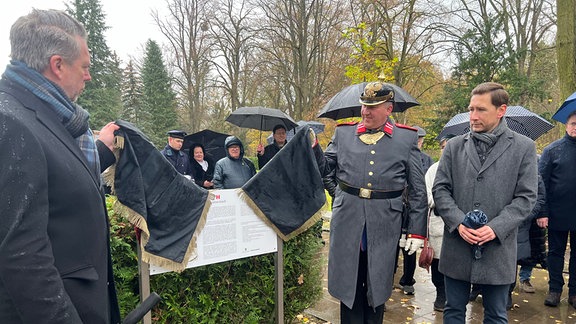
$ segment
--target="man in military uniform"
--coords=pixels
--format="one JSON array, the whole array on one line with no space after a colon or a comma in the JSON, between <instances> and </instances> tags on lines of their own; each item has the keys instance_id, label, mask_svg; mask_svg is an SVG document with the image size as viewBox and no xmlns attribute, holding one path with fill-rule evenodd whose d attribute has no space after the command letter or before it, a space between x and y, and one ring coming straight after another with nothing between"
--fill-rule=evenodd
<instances>
[{"instance_id":1,"label":"man in military uniform","mask_svg":"<svg viewBox=\"0 0 576 324\"><path fill-rule=\"evenodd\" d=\"M161 152L180 174L190 177L192 173L192 169L188 155L181 151L184 139L187 134L186 132L179 130L172 130L167 132L168 138L168 143L165 147Z\"/></svg>"},{"instance_id":2,"label":"man in military uniform","mask_svg":"<svg viewBox=\"0 0 576 324\"><path fill-rule=\"evenodd\" d=\"M315 149L320 171L328 185L336 186L331 225L330 249L328 270L329 292L341 301L341 323L382 323L385 302L391 295L397 247L401 232L403 203L402 192L408 187L408 201L410 205L408 236L406 249L414 254L423 244L423 239L426 232L426 213L427 205L425 184L417 144L417 133L415 129L394 123L389 117L394 106L394 90L379 82L373 82L366 85L360 100L362 107L362 122L342 125L337 127L331 142L323 154L317 144Z\"/></svg>"}]
</instances>

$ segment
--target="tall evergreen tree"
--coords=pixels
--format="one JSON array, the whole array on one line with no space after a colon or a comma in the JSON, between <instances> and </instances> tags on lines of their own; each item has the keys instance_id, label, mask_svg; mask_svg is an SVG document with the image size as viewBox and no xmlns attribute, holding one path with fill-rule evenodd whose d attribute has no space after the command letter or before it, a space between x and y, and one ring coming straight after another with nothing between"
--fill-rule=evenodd
<instances>
[{"instance_id":1,"label":"tall evergreen tree","mask_svg":"<svg viewBox=\"0 0 576 324\"><path fill-rule=\"evenodd\" d=\"M145 121L149 119L149 116L143 108L142 110L142 80L133 61L131 59L123 70L122 93L122 99L123 109L121 114L121 118L131 122L142 129L145 125Z\"/></svg>"},{"instance_id":2,"label":"tall evergreen tree","mask_svg":"<svg viewBox=\"0 0 576 324\"><path fill-rule=\"evenodd\" d=\"M141 76L143 85L142 100L142 107L149 116L149 120L145 123L144 131L159 148L166 142L166 132L177 127L176 100L176 96L172 88L172 79L167 71L159 45L154 41L150 39L146 42L144 60L141 71Z\"/></svg>"},{"instance_id":3,"label":"tall evergreen tree","mask_svg":"<svg viewBox=\"0 0 576 324\"><path fill-rule=\"evenodd\" d=\"M122 105L120 88L121 76L121 70L119 67L119 60L115 54L113 54L106 43L104 33L107 28L105 24L105 15L102 10L102 6L99 0L75 0L69 5L67 5L67 12L76 18L84 25L88 33L88 45L90 49L91 61L91 65L90 72L92 77L91 81L87 83L84 92L77 102L90 112L91 116L91 127L98 128L119 117Z\"/></svg>"}]
</instances>

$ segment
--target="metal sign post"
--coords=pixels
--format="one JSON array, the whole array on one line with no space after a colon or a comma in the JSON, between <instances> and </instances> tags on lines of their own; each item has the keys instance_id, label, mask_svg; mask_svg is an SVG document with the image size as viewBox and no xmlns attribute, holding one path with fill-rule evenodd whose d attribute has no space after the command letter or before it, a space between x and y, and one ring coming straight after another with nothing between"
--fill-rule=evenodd
<instances>
[{"instance_id":1,"label":"metal sign post","mask_svg":"<svg viewBox=\"0 0 576 324\"><path fill-rule=\"evenodd\" d=\"M284 267L283 260L283 241L279 236L277 239L277 251L275 255L274 261L275 265L275 291L276 313L276 324L282 324L284 321L284 309L283 286L283 281L284 277L283 268Z\"/></svg>"}]
</instances>

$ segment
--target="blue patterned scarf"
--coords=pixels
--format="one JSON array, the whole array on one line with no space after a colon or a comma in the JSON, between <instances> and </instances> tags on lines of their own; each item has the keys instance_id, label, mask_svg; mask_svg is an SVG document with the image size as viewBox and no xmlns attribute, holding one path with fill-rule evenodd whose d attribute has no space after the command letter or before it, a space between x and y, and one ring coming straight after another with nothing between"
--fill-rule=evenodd
<instances>
[{"instance_id":1,"label":"blue patterned scarf","mask_svg":"<svg viewBox=\"0 0 576 324\"><path fill-rule=\"evenodd\" d=\"M30 68L24 63L16 60L12 60L6 69L4 76L28 90L48 104L69 133L74 138L85 157L89 166L94 173L97 179L100 179L100 166L98 153L93 134L89 127L88 121L89 113L84 109L78 105L72 102L60 87L52 82L35 70Z\"/></svg>"}]
</instances>

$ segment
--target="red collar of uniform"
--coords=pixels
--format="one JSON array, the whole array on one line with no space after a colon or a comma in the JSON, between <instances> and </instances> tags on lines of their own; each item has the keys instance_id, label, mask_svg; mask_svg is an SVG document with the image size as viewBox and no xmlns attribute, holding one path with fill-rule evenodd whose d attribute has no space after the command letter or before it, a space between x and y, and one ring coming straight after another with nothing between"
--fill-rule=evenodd
<instances>
[{"instance_id":1,"label":"red collar of uniform","mask_svg":"<svg viewBox=\"0 0 576 324\"><path fill-rule=\"evenodd\" d=\"M388 120L383 126L381 130L382 131L389 136L392 136L393 132L394 125ZM367 129L362 121L357 126L357 133L358 135L363 134L367 132Z\"/></svg>"}]
</instances>

